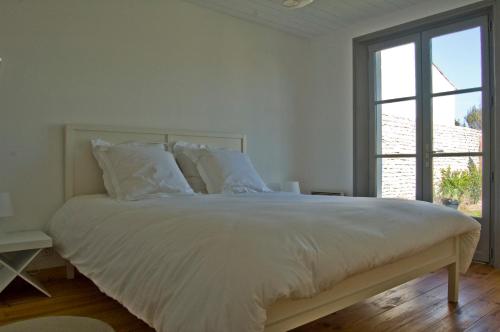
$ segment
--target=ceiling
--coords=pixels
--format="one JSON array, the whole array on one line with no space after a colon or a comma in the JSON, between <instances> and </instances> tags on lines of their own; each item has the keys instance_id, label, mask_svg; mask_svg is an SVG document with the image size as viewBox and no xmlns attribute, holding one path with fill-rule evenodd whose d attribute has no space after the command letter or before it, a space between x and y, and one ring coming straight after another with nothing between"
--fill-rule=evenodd
<instances>
[{"instance_id":1,"label":"ceiling","mask_svg":"<svg viewBox=\"0 0 500 332\"><path fill-rule=\"evenodd\" d=\"M400 9L423 1L421 0L316 0L310 5L300 9L290 10L281 6L282 0L184 0L192 3L240 18L269 26L281 30L305 37L315 37L371 17Z\"/></svg>"}]
</instances>

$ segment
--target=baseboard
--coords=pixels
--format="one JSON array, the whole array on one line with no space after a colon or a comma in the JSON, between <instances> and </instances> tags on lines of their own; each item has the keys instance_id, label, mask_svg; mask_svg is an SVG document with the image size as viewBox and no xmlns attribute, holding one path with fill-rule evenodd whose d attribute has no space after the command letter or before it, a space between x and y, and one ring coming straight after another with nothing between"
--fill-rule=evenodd
<instances>
[{"instance_id":1,"label":"baseboard","mask_svg":"<svg viewBox=\"0 0 500 332\"><path fill-rule=\"evenodd\" d=\"M42 270L59 267L65 267L66 261L57 254L51 247L47 249L42 251L30 265L28 266L27 271L35 271Z\"/></svg>"},{"instance_id":2,"label":"baseboard","mask_svg":"<svg viewBox=\"0 0 500 332\"><path fill-rule=\"evenodd\" d=\"M28 274L36 276L40 281L45 282L59 280L66 279L66 267L64 266L57 266L59 267L54 267L36 270L30 270Z\"/></svg>"}]
</instances>

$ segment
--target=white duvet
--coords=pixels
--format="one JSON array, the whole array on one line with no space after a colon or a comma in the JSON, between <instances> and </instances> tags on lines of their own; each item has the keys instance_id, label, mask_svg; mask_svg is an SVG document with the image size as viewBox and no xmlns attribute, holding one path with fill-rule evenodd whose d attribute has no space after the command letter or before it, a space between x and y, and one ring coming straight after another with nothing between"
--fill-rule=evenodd
<instances>
[{"instance_id":1,"label":"white duvet","mask_svg":"<svg viewBox=\"0 0 500 332\"><path fill-rule=\"evenodd\" d=\"M280 297L310 297L351 275L414 253L452 236L461 235L461 272L467 271L479 238L480 226L476 221L454 210L422 202L382 199L312 196L268 193L247 195L203 195L174 197L134 202L120 202L101 196L84 196L70 200L58 211L47 227L57 250L83 273L94 281L100 289L123 304L133 313L160 331L177 332L263 331L266 320L266 309Z\"/></svg>"}]
</instances>

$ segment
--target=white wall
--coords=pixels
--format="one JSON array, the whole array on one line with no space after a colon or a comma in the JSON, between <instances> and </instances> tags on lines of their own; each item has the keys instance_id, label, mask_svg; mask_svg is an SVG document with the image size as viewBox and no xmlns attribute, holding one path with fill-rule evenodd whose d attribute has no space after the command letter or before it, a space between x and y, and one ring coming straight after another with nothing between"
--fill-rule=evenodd
<instances>
[{"instance_id":1,"label":"white wall","mask_svg":"<svg viewBox=\"0 0 500 332\"><path fill-rule=\"evenodd\" d=\"M301 178L304 190L318 189L344 191L352 194L353 174L353 107L352 100L353 96L352 69L352 39L359 36L387 28L475 2L475 0L440 0L438 1L426 1L405 9L383 16L377 17L338 31L329 35L315 39L312 44L312 57L310 61L314 67L312 71L311 102L306 112L301 113L299 120L303 126L304 136L300 146L303 155L301 159Z\"/></svg>"},{"instance_id":2,"label":"white wall","mask_svg":"<svg viewBox=\"0 0 500 332\"><path fill-rule=\"evenodd\" d=\"M17 216L1 224L4 230L40 228L63 202L63 147L62 124L67 123L82 123L232 132L248 134L248 151L266 181L278 181L294 177L296 113L304 106L304 92L308 72L306 62L310 48L307 40L220 14L177 0L43 0L1 0L0 5L0 56L3 60L0 70L0 191L11 191Z\"/></svg>"}]
</instances>

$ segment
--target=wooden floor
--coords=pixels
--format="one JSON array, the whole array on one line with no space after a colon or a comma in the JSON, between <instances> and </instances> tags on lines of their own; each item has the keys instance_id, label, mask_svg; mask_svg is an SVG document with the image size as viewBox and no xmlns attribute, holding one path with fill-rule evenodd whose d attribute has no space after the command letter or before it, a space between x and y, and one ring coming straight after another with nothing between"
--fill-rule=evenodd
<instances>
[{"instance_id":1,"label":"wooden floor","mask_svg":"<svg viewBox=\"0 0 500 332\"><path fill-rule=\"evenodd\" d=\"M445 270L441 270L410 282L340 311L327 317L297 329L293 332L363 331L500 331L500 271L484 265L474 264L466 276L461 277L461 289L459 305L454 305L447 303L447 279ZM77 315L93 317L107 322L118 331L154 331L136 318L119 304L103 294L88 280L80 276L73 280L47 280L45 284L54 297L48 298L20 281L9 287L0 295L0 324L33 317L51 315Z\"/></svg>"}]
</instances>

